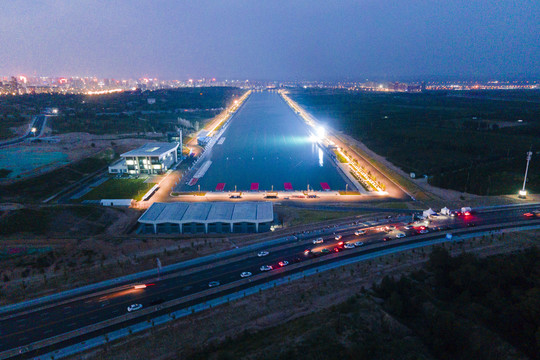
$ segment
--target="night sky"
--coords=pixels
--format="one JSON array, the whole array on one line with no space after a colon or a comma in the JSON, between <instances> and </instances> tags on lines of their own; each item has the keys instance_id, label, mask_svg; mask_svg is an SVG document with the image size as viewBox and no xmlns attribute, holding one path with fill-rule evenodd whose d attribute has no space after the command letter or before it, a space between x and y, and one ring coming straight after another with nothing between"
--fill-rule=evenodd
<instances>
[{"instance_id":1,"label":"night sky","mask_svg":"<svg viewBox=\"0 0 540 360\"><path fill-rule=\"evenodd\" d=\"M216 77L223 79L334 80L343 79L364 80L367 76L392 79L429 76L470 77L492 77L537 76L540 72L540 1L470 0L406 0L396 1L376 0L336 1L328 0L284 1L189 0L112 0L3 0L0 12L0 75L42 75L124 77L157 77L165 79Z\"/></svg>"}]
</instances>

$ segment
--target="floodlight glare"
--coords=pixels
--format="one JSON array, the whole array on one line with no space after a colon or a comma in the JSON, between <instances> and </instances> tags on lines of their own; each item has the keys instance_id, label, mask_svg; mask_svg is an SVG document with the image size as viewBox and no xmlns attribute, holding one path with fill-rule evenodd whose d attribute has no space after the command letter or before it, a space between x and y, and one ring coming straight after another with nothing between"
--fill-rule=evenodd
<instances>
[{"instance_id":1,"label":"floodlight glare","mask_svg":"<svg viewBox=\"0 0 540 360\"><path fill-rule=\"evenodd\" d=\"M317 136L322 139L323 138L325 137L326 133L326 129L324 127L320 126L316 129Z\"/></svg>"}]
</instances>

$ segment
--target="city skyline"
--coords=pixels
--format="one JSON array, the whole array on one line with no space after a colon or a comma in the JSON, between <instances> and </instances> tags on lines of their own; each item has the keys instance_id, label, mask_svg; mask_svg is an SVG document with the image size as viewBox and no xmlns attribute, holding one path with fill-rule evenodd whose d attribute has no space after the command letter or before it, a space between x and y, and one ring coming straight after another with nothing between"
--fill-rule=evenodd
<instances>
[{"instance_id":1,"label":"city skyline","mask_svg":"<svg viewBox=\"0 0 540 360\"><path fill-rule=\"evenodd\" d=\"M435 76L451 78L517 78L536 77L540 72L540 46L534 34L538 33L540 4L527 0L518 7L508 1L490 4L480 1L455 1L445 4L420 1L399 2L349 1L332 4L320 2L260 2L252 4L235 1L223 1L191 3L165 1L160 3L144 4L133 2L98 3L83 1L69 2L44 0L30 4L15 2L6 4L0 17L0 45L9 55L0 65L0 73L33 76L49 74L131 78L144 77L174 79L213 77L222 79L289 80L327 80L376 78L394 80Z\"/></svg>"}]
</instances>

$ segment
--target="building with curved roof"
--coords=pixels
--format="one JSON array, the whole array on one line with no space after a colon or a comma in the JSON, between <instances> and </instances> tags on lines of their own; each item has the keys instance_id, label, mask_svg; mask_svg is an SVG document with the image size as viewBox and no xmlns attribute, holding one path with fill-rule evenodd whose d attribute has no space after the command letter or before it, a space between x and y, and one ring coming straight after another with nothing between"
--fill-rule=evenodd
<instances>
[{"instance_id":1,"label":"building with curved roof","mask_svg":"<svg viewBox=\"0 0 540 360\"><path fill-rule=\"evenodd\" d=\"M268 231L274 220L273 202L199 202L195 203L183 202L175 203L153 203L150 207L138 220L142 226L143 232L150 233L242 233Z\"/></svg>"}]
</instances>

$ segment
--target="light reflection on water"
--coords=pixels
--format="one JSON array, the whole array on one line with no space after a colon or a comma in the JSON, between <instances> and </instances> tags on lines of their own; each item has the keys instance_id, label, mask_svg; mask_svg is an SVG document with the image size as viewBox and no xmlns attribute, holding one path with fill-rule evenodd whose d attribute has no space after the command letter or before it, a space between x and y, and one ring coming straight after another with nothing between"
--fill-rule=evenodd
<instances>
[{"instance_id":1,"label":"light reflection on water","mask_svg":"<svg viewBox=\"0 0 540 360\"><path fill-rule=\"evenodd\" d=\"M228 141L215 145L209 157L212 163L206 174L196 184L201 186L201 190L214 190L218 183L226 183L225 190L233 190L236 184L238 190L250 190L252 182L259 184L259 190L270 190L273 185L275 190L284 189L284 183L291 183L294 189L304 189L308 183L315 189L321 190L321 183L327 183L333 189L345 189L347 179L339 173L326 151L319 147L306 124L295 116L289 107L277 94L265 93L252 94L240 111L235 116L223 135ZM187 178L180 187L188 191L193 191L194 187L187 185Z\"/></svg>"}]
</instances>

